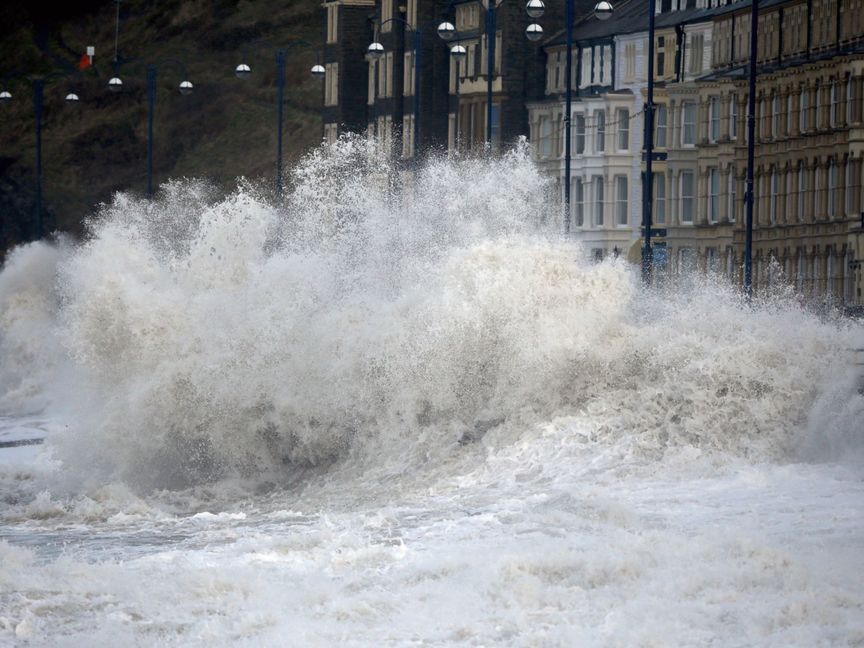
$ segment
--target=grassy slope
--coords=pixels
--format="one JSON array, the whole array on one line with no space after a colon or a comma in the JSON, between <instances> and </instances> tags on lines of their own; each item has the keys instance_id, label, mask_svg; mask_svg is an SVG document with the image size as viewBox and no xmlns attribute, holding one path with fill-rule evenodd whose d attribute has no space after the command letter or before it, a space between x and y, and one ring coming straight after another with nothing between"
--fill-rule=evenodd
<instances>
[{"instance_id":1,"label":"grassy slope","mask_svg":"<svg viewBox=\"0 0 864 648\"><path fill-rule=\"evenodd\" d=\"M276 156L275 55L272 51L250 52L247 58L254 71L252 78L241 82L232 75L245 45L262 38L277 45L301 38L314 45L310 50L299 47L289 49L285 111L284 150L286 165L320 140L321 83L307 74L322 40L318 0L155 0L123 0L119 56L153 61L176 58L185 62L196 92L184 97L175 90L182 72L168 65L159 71L154 127L154 183L173 177L206 177L230 187L238 176L272 179ZM104 1L65 16L32 16L8 4L0 13L0 20L11 27L0 43L3 74L11 69L42 74L75 63L87 44L96 45L96 71L74 87L81 97L80 106L67 106L62 98L71 86L66 80L55 81L47 87L43 135L43 201L47 226L80 235L83 219L117 190L145 191L146 184L146 97L144 68L131 64L122 69L126 88L120 95L108 93L106 83L111 71L116 3ZM0 107L0 254L28 235L34 201L35 134L31 90L25 85L11 86L16 100Z\"/></svg>"}]
</instances>

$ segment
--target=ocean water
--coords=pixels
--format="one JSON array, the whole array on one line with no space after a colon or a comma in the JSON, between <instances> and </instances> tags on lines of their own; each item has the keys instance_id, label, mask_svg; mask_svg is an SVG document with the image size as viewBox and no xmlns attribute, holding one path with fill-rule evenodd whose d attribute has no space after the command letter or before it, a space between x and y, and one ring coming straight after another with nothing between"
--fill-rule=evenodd
<instances>
[{"instance_id":1,"label":"ocean water","mask_svg":"<svg viewBox=\"0 0 864 648\"><path fill-rule=\"evenodd\" d=\"M561 237L548 186L521 149L499 160L431 160L411 180L382 165L372 142L348 140L314 151L293 171L282 203L275 205L248 183L225 195L196 180L167 183L153 203L122 193L92 216L85 240L29 244L10 253L0 277L0 439L45 437L44 445L0 449L0 646L59 646L852 646L864 646L864 395L853 349L864 346L864 327L832 313L814 313L781 286L749 305L723 281L698 277L646 291L623 260L590 265L578 245Z\"/></svg>"}]
</instances>

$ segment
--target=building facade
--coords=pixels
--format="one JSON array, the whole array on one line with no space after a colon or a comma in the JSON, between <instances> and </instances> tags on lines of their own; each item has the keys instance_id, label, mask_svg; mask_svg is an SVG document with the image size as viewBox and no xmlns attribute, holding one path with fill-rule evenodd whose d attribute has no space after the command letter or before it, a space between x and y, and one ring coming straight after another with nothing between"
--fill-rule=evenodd
<instances>
[{"instance_id":1,"label":"building facade","mask_svg":"<svg viewBox=\"0 0 864 648\"><path fill-rule=\"evenodd\" d=\"M806 298L854 307L862 305L862 237L864 205L864 2L860 0L764 0L760 3L755 182L754 285L757 292L768 290L773 282L791 283ZM721 273L740 283L744 247L750 2L746 0L661 0L657 5L655 40L655 143L652 219L657 230L655 259L658 276L697 271ZM346 130L375 134L388 155L408 160L427 149L471 151L486 147L488 42L484 7L476 0L328 0L323 4L327 22L324 134L330 141ZM570 205L571 231L593 259L622 254L635 261L641 246L644 164L644 106L647 99L647 14L642 0L617 0L613 17L602 23L593 16L594 0L575 0ZM524 3L504 1L498 6L494 48L492 140L495 149L528 135L538 166L551 177L563 199L566 59L561 3L548 2L542 22L549 37L537 44L526 40ZM456 25L457 37L449 44L437 38L436 25L445 19ZM415 47L421 51L419 112L415 115ZM448 53L455 42L466 47L467 56L458 63ZM366 49L373 40L382 44L384 55L370 58ZM421 141L414 142L414 124L419 115Z\"/></svg>"},{"instance_id":2,"label":"building facade","mask_svg":"<svg viewBox=\"0 0 864 648\"><path fill-rule=\"evenodd\" d=\"M854 307L861 305L862 154L864 73L864 10L856 0L835 0L831 2L791 0L764 3L759 16L754 179L753 282L755 292L770 290L773 283L793 284L800 295L815 301ZM745 180L747 165L747 115L750 19L749 6L720 13L713 17L712 72L697 81L699 113L696 222L691 237L677 236L674 245L689 249L697 267L710 271L721 271L739 281L745 238Z\"/></svg>"}]
</instances>

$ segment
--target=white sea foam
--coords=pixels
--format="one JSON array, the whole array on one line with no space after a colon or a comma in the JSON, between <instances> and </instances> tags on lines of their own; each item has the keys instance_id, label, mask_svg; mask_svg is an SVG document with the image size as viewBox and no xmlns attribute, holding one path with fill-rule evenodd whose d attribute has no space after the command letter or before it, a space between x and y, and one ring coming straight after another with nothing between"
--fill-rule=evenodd
<instances>
[{"instance_id":1,"label":"white sea foam","mask_svg":"<svg viewBox=\"0 0 864 648\"><path fill-rule=\"evenodd\" d=\"M586 263L581 249L557 235L559 215L547 202L549 188L522 150L499 160L432 160L413 182L384 166L369 142L347 140L312 153L293 173L283 202L275 206L249 185L225 196L199 182L169 182L154 203L120 194L90 222L87 239L77 244L33 244L12 252L0 276L0 409L7 413L41 411L53 430L39 463L0 463L0 640L36 645L484 645L553 646L750 645L854 645L864 640L864 597L854 571L864 538L860 420L864 407L847 349L862 345L862 325L809 312L780 290L749 305L721 281L705 279L646 292L625 262Z\"/></svg>"}]
</instances>

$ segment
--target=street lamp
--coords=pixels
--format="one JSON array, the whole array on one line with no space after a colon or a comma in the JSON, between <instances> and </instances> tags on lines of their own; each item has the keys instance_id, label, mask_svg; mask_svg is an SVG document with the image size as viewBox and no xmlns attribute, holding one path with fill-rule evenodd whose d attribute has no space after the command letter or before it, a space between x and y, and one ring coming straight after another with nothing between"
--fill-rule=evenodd
<instances>
[{"instance_id":1,"label":"street lamp","mask_svg":"<svg viewBox=\"0 0 864 648\"><path fill-rule=\"evenodd\" d=\"M268 43L261 42L253 43L252 50L262 49L275 50L276 54L277 80L277 98L276 102L277 114L277 152L275 186L277 196L281 196L283 172L283 134L286 55L289 49L296 46L311 48L311 44L302 40L290 41L285 46L274 46ZM234 72L236 77L240 79L248 79L251 75L252 69L245 61L247 48L243 48L243 61L236 66ZM319 64L315 64L310 71L313 78L320 79L325 78L326 70Z\"/></svg>"},{"instance_id":2,"label":"street lamp","mask_svg":"<svg viewBox=\"0 0 864 648\"><path fill-rule=\"evenodd\" d=\"M759 10L758 5L758 0L752 0L751 7L750 34L749 92L748 101L748 156L745 197L746 204L745 225L744 282L745 295L749 300L752 296L752 248L754 208L755 118L755 104L758 45L757 31Z\"/></svg>"},{"instance_id":3,"label":"street lamp","mask_svg":"<svg viewBox=\"0 0 864 648\"><path fill-rule=\"evenodd\" d=\"M485 26L487 46L487 105L486 128L486 143L490 150L492 146L492 129L493 105L492 100L495 65L496 19L496 10L503 0L481 0L481 4L485 10ZM445 41L453 40L457 33L454 24L445 21L439 24L437 31L440 38Z\"/></svg>"},{"instance_id":4,"label":"street lamp","mask_svg":"<svg viewBox=\"0 0 864 648\"><path fill-rule=\"evenodd\" d=\"M542 16L545 10L545 3L541 0L529 0L526 5L526 11L529 17L534 18L538 18Z\"/></svg>"},{"instance_id":5,"label":"street lamp","mask_svg":"<svg viewBox=\"0 0 864 648\"><path fill-rule=\"evenodd\" d=\"M647 286L651 285L653 264L653 253L651 244L652 228L653 203L654 115L655 110L654 101L654 92L655 20L656 0L648 0L649 23L648 34L647 95L647 100L644 107L644 141L646 168L645 181L643 185L643 207L642 230L643 241L641 270L643 283ZM602 0L595 5L594 14L598 20L606 20L611 17L613 10L612 4L606 0Z\"/></svg>"},{"instance_id":6,"label":"street lamp","mask_svg":"<svg viewBox=\"0 0 864 648\"><path fill-rule=\"evenodd\" d=\"M179 67L182 73L182 80L177 87L181 95L189 95L195 87L188 79L185 66L182 62L175 59L166 59L166 60L146 64L147 82L147 194L149 199L153 194L153 121L155 105L156 82L158 71L161 67L172 65ZM120 62L115 61L115 75L109 80L108 85L110 91L116 93L123 89L123 81L120 77L118 70L121 65L143 62L138 59Z\"/></svg>"},{"instance_id":7,"label":"street lamp","mask_svg":"<svg viewBox=\"0 0 864 648\"><path fill-rule=\"evenodd\" d=\"M529 41L535 42L541 39L543 35L543 29L541 25L533 23L526 27L525 34Z\"/></svg>"},{"instance_id":8,"label":"street lamp","mask_svg":"<svg viewBox=\"0 0 864 648\"><path fill-rule=\"evenodd\" d=\"M466 59L467 55L467 49L459 43L450 48L450 55L456 63L455 85L456 95L456 104L454 130L454 145L456 150L459 151L459 142L460 136L459 126L460 104L461 76L460 69L462 61Z\"/></svg>"},{"instance_id":9,"label":"street lamp","mask_svg":"<svg viewBox=\"0 0 864 648\"><path fill-rule=\"evenodd\" d=\"M19 80L31 84L33 91L33 103L35 123L36 145L36 182L35 193L34 238L39 239L43 236L42 207L42 127L44 107L44 90L46 83L56 78L66 78L78 73L71 73L55 72L42 77L32 77L28 75L12 75L3 77L0 87L4 87L0 94L0 103L6 104L12 101L13 95L5 87L8 82ZM69 91L64 98L67 104L76 104L81 98L73 91Z\"/></svg>"},{"instance_id":10,"label":"street lamp","mask_svg":"<svg viewBox=\"0 0 864 648\"><path fill-rule=\"evenodd\" d=\"M420 78L422 47L422 34L420 28L411 25L408 21L399 17L393 17L381 23L378 28L381 29L388 24L394 22L401 23L412 32L413 36L414 81L413 102L414 117L413 130L413 157L416 162L420 144ZM384 54L384 46L376 40L367 47L367 54L372 58L378 61Z\"/></svg>"},{"instance_id":11,"label":"street lamp","mask_svg":"<svg viewBox=\"0 0 864 648\"><path fill-rule=\"evenodd\" d=\"M611 3L606 0L602 0L596 4L594 10L594 16L599 20L604 21L608 19L612 16L613 12L613 7Z\"/></svg>"}]
</instances>

